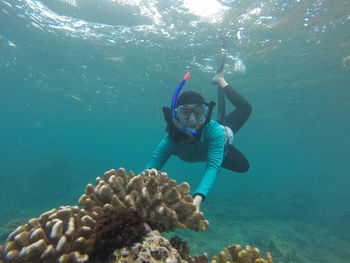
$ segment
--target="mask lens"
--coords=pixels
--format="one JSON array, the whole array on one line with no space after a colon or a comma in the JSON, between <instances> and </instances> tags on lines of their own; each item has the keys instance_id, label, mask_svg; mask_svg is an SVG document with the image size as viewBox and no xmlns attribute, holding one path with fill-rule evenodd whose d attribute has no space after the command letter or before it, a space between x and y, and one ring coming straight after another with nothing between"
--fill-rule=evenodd
<instances>
[{"instance_id":1,"label":"mask lens","mask_svg":"<svg viewBox=\"0 0 350 263\"><path fill-rule=\"evenodd\" d=\"M195 118L199 121L201 121L205 119L207 114L207 110L206 105L202 104L200 105L196 105L192 110L193 114L194 112Z\"/></svg>"},{"instance_id":2,"label":"mask lens","mask_svg":"<svg viewBox=\"0 0 350 263\"><path fill-rule=\"evenodd\" d=\"M182 122L200 122L206 119L208 111L208 106L204 104L200 104L198 105L193 105L195 106L187 105L182 105L176 108L177 118Z\"/></svg>"},{"instance_id":3,"label":"mask lens","mask_svg":"<svg viewBox=\"0 0 350 263\"><path fill-rule=\"evenodd\" d=\"M189 119L192 109L192 108L193 107L189 106L183 105L185 106L181 106L177 108L178 110L177 109L178 117L181 119Z\"/></svg>"}]
</instances>

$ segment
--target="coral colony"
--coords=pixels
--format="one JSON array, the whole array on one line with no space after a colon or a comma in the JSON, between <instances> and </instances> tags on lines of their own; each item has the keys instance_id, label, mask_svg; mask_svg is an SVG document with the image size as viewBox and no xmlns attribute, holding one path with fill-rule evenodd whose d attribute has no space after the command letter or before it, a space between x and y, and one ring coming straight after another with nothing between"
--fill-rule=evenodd
<instances>
[{"instance_id":1,"label":"coral colony","mask_svg":"<svg viewBox=\"0 0 350 263\"><path fill-rule=\"evenodd\" d=\"M31 219L27 224L20 226L8 236L6 243L0 247L0 263L71 263L114 262L125 263L129 262L204 263L210 262L206 254L191 256L187 244L177 237L169 241L160 233L172 231L178 228L186 228L198 231L205 231L208 226L208 221L203 220L204 214L196 211L187 183L176 184L174 180L168 178L166 173L152 170L136 175L132 172L128 173L121 167L118 171L114 170L107 171L102 178L98 177L96 181L96 187L91 184L86 186L85 193L79 198L79 204L83 207L73 206L62 206L58 209L53 209L43 214L38 218ZM265 258L261 257L258 249L247 246L243 249L238 245L231 245L212 258L210 263L272 263L272 256L267 252Z\"/></svg>"}]
</instances>

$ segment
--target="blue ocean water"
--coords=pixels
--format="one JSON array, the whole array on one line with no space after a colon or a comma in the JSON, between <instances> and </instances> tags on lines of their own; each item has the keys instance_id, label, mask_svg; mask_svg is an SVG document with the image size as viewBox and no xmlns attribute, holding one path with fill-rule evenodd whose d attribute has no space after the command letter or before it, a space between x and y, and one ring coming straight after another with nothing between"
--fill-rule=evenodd
<instances>
[{"instance_id":1,"label":"blue ocean water","mask_svg":"<svg viewBox=\"0 0 350 263\"><path fill-rule=\"evenodd\" d=\"M204 233L194 233L187 230L178 233L189 241L193 254L207 251L210 256L232 243L251 244L271 253L279 262L347 262L350 255L350 179L349 175L350 145L350 91L349 87L350 65L350 1L342 0L235 1L221 0L144 1L138 0L0 0L0 177L1 181L0 204L0 231L5 235L16 222L38 216L46 210L63 205L74 205L88 183L92 182L106 170L121 167L138 172L142 170L164 134L165 124L161 110L161 106L169 106L173 91L185 73L191 70L192 76L185 88L201 92L208 101L216 99L216 88L210 82L221 59L222 39L227 53L226 80L242 94L253 105L253 114L247 123L235 136L235 144L249 159L252 168L245 175L222 170L202 209L210 223L210 228ZM178 182L187 181L194 189L204 169L204 164L187 164L173 156L163 169Z\"/></svg>"}]
</instances>

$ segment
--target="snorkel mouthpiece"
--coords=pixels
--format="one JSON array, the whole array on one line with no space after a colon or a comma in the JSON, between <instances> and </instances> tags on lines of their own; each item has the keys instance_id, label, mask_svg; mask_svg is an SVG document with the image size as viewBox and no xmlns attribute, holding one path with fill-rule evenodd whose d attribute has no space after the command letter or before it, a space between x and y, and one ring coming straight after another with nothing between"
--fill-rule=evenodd
<instances>
[{"instance_id":1,"label":"snorkel mouthpiece","mask_svg":"<svg viewBox=\"0 0 350 263\"><path fill-rule=\"evenodd\" d=\"M179 84L173 95L171 105L171 114L172 118L176 118L176 114L175 107L177 103L178 98L182 88L186 82L190 77L191 76L190 72L187 72L186 74ZM178 128L183 132L195 138L199 136L199 133L194 129L192 129L186 126L182 126Z\"/></svg>"},{"instance_id":2,"label":"snorkel mouthpiece","mask_svg":"<svg viewBox=\"0 0 350 263\"><path fill-rule=\"evenodd\" d=\"M194 129L188 128L187 126L183 126L182 125L181 130L187 134L193 136L191 137L195 137L195 138L199 136L199 133Z\"/></svg>"}]
</instances>

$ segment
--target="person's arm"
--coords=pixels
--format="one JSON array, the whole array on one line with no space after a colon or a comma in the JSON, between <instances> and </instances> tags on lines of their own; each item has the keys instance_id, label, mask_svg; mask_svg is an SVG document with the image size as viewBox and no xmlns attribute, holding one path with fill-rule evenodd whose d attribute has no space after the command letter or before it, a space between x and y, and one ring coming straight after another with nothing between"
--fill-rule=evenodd
<instances>
[{"instance_id":1,"label":"person's arm","mask_svg":"<svg viewBox=\"0 0 350 263\"><path fill-rule=\"evenodd\" d=\"M158 146L151 159L147 164L145 168L146 169L150 169L154 168L158 170L162 169L162 168L169 158L172 153L173 155L173 152L176 146L175 142L168 136L170 135L166 135L163 139Z\"/></svg>"},{"instance_id":2,"label":"person's arm","mask_svg":"<svg viewBox=\"0 0 350 263\"><path fill-rule=\"evenodd\" d=\"M221 164L223 160L224 150L224 133L220 125L215 122L212 127L208 132L207 137L208 135L208 152L205 172L201 180L199 185L195 191L195 197L198 195L204 200L211 188L214 183Z\"/></svg>"}]
</instances>

